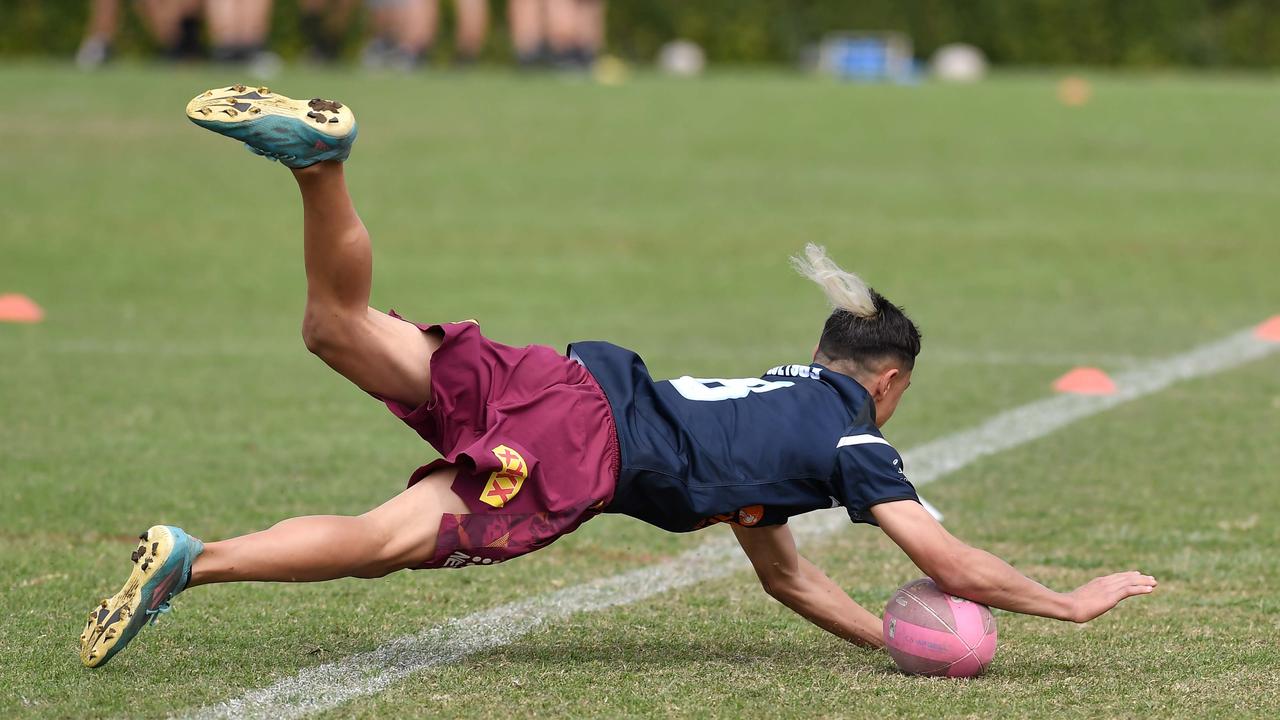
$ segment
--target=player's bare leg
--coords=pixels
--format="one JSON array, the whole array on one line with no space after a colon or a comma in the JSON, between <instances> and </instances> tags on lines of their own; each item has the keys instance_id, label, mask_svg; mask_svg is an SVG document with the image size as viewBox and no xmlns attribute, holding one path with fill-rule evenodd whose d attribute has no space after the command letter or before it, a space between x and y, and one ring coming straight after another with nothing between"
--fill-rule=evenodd
<instances>
[{"instance_id":1,"label":"player's bare leg","mask_svg":"<svg viewBox=\"0 0 1280 720\"><path fill-rule=\"evenodd\" d=\"M304 219L304 257L308 286L306 308L303 323L303 338L309 350L365 391L415 407L430 399L430 358L440 341L423 333L415 326L368 307L372 273L372 250L369 236L355 209L346 187L342 162L327 161L293 171L302 195Z\"/></svg>"},{"instance_id":2,"label":"player's bare leg","mask_svg":"<svg viewBox=\"0 0 1280 720\"><path fill-rule=\"evenodd\" d=\"M135 564L125 585L114 595L93 608L80 639L82 663L90 667L99 667L125 647L142 628L168 609L173 596L192 586L219 582L254 581L306 582L351 577L372 578L421 565L433 556L443 513L466 513L466 506L450 489L456 470L447 467L432 474L375 509L359 516L316 516L288 519L264 531L204 545L178 528L158 525L143 533L132 557Z\"/></svg>"},{"instance_id":3,"label":"player's bare leg","mask_svg":"<svg viewBox=\"0 0 1280 720\"><path fill-rule=\"evenodd\" d=\"M205 92L189 102L186 113L193 122L212 131L244 142L252 152L281 162L293 170L302 197L304 220L304 258L308 287L302 334L309 350L361 388L380 397L416 407L430 398L430 358L438 342L410 325L368 307L372 272L372 252L369 235L355 210L345 182L344 164L358 133L352 109L330 99L295 100L263 88L237 85Z\"/></svg>"},{"instance_id":4,"label":"player's bare leg","mask_svg":"<svg viewBox=\"0 0 1280 720\"><path fill-rule=\"evenodd\" d=\"M447 467L430 475L382 505L360 516L314 516L291 518L263 531L223 541L208 543L192 567L189 587L202 584L239 581L311 582L348 577L375 578L403 569L420 566L434 555L440 519L444 513L466 513L466 505L449 489L457 471Z\"/></svg>"},{"instance_id":5,"label":"player's bare leg","mask_svg":"<svg viewBox=\"0 0 1280 720\"><path fill-rule=\"evenodd\" d=\"M191 101L186 112L194 123L245 142L253 152L283 162L293 170L302 196L304 216L304 257L308 286L303 332L307 347L351 381L370 392L411 406L431 399L429 362L440 342L407 323L368 308L372 269L371 241L347 191L342 165L356 136L354 116L338 102L322 100L296 101L261 88L234 86L206 92ZM314 516L286 520L265 531L205 545L176 526L155 526L143 534L131 558L135 564L122 589L93 608L81 638L81 660L89 667L99 667L125 647L143 626L168 610L170 599L192 585L236 581L316 581L347 577L376 577L424 563L433 555L443 513L466 513L468 508L450 489L456 471L449 467L428 476L383 505L360 516Z\"/></svg>"}]
</instances>

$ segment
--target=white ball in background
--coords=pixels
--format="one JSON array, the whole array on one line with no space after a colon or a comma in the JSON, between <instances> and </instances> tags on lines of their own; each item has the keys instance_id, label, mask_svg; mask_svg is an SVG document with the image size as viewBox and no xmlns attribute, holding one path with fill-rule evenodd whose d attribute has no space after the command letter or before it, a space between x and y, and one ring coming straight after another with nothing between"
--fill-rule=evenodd
<instances>
[{"instance_id":1,"label":"white ball in background","mask_svg":"<svg viewBox=\"0 0 1280 720\"><path fill-rule=\"evenodd\" d=\"M982 80L987 74L988 62L983 52L975 46L961 43L953 43L939 48L934 54L930 62L932 73L940 81L966 83Z\"/></svg>"},{"instance_id":2,"label":"white ball in background","mask_svg":"<svg viewBox=\"0 0 1280 720\"><path fill-rule=\"evenodd\" d=\"M687 40L673 40L663 45L659 52L658 63L661 70L667 74L684 77L690 77L700 75L705 68L706 60L704 51L698 44Z\"/></svg>"}]
</instances>

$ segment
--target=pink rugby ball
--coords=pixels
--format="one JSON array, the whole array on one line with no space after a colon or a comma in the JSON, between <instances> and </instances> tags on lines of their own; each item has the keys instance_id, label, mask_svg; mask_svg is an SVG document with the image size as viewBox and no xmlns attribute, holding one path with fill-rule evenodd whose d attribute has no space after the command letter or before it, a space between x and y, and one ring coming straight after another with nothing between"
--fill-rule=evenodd
<instances>
[{"instance_id":1,"label":"pink rugby ball","mask_svg":"<svg viewBox=\"0 0 1280 720\"><path fill-rule=\"evenodd\" d=\"M907 674L953 677L974 677L984 672L993 659L997 644L996 623L989 609L981 604L943 593L930 578L921 578L902 586L889 601L883 617L883 635L889 653L899 668Z\"/></svg>"}]
</instances>

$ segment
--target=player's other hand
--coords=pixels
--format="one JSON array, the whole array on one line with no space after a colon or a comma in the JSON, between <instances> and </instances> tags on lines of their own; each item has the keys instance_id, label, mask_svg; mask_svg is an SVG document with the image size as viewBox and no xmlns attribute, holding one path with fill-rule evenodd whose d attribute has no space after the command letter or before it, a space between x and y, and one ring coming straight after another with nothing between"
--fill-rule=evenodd
<instances>
[{"instance_id":1,"label":"player's other hand","mask_svg":"<svg viewBox=\"0 0 1280 720\"><path fill-rule=\"evenodd\" d=\"M1158 584L1155 578L1136 571L1130 571L1097 578L1070 593L1072 604L1072 612L1069 620L1080 623L1088 622L1112 609L1121 601L1128 597L1151 593Z\"/></svg>"}]
</instances>

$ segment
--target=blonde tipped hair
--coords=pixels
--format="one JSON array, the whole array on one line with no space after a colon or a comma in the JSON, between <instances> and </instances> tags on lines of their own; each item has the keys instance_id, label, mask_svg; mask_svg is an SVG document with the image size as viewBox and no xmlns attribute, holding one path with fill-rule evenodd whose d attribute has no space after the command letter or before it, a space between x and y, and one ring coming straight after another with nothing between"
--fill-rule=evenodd
<instances>
[{"instance_id":1,"label":"blonde tipped hair","mask_svg":"<svg viewBox=\"0 0 1280 720\"><path fill-rule=\"evenodd\" d=\"M869 286L857 275L843 270L829 258L824 247L813 243L807 243L802 254L791 257L791 264L800 274L818 284L823 290L832 306L838 310L843 310L859 317L870 319L877 315L876 305Z\"/></svg>"}]
</instances>

